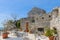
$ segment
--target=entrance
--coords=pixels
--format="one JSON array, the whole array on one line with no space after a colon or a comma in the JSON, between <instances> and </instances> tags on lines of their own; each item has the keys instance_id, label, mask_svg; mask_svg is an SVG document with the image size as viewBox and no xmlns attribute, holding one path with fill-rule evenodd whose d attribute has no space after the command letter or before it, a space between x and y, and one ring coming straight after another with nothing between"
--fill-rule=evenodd
<instances>
[{"instance_id":1,"label":"entrance","mask_svg":"<svg viewBox=\"0 0 60 40\"><path fill-rule=\"evenodd\" d=\"M38 28L38 31L43 32L44 32L44 28Z\"/></svg>"},{"instance_id":2,"label":"entrance","mask_svg":"<svg viewBox=\"0 0 60 40\"><path fill-rule=\"evenodd\" d=\"M37 31L38 29L38 34L43 34L44 32L44 28L38 28Z\"/></svg>"}]
</instances>

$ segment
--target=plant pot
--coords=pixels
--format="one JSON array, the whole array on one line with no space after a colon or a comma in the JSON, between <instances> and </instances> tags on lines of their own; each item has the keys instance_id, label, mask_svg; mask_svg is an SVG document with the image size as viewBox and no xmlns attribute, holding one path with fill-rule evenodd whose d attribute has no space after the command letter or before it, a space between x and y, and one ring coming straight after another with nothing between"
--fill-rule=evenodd
<instances>
[{"instance_id":1,"label":"plant pot","mask_svg":"<svg viewBox=\"0 0 60 40\"><path fill-rule=\"evenodd\" d=\"M3 33L2 35L3 39L8 38L8 33Z\"/></svg>"},{"instance_id":2,"label":"plant pot","mask_svg":"<svg viewBox=\"0 0 60 40\"><path fill-rule=\"evenodd\" d=\"M50 40L54 40L54 36L50 36L49 39Z\"/></svg>"}]
</instances>

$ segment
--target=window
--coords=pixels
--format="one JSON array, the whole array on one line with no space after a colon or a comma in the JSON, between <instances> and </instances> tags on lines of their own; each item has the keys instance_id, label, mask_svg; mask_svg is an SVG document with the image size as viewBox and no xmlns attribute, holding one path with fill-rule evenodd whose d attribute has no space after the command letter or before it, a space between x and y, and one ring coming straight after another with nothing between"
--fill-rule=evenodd
<instances>
[{"instance_id":1,"label":"window","mask_svg":"<svg viewBox=\"0 0 60 40\"><path fill-rule=\"evenodd\" d=\"M32 22L33 23L36 21L33 19Z\"/></svg>"},{"instance_id":2,"label":"window","mask_svg":"<svg viewBox=\"0 0 60 40\"><path fill-rule=\"evenodd\" d=\"M51 15L48 16L51 17Z\"/></svg>"},{"instance_id":3,"label":"window","mask_svg":"<svg viewBox=\"0 0 60 40\"><path fill-rule=\"evenodd\" d=\"M33 16L31 20L33 24L35 21Z\"/></svg>"},{"instance_id":4,"label":"window","mask_svg":"<svg viewBox=\"0 0 60 40\"><path fill-rule=\"evenodd\" d=\"M44 19L44 17L41 18Z\"/></svg>"}]
</instances>

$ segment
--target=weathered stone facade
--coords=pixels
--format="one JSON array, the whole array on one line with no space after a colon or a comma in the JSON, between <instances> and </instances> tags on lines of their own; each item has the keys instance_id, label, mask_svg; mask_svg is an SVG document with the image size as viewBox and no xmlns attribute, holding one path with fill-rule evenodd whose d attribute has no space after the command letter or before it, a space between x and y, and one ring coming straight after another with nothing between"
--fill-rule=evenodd
<instances>
[{"instance_id":1,"label":"weathered stone facade","mask_svg":"<svg viewBox=\"0 0 60 40\"><path fill-rule=\"evenodd\" d=\"M21 26L23 30L24 31L26 27L26 22L30 23L29 24L29 26L28 26L30 30L34 31L33 32L42 33L44 30L45 27L50 27L51 28L55 27L57 30L57 32L59 39L60 40L60 7L55 8L51 11L53 12L47 13L46 12L46 11L42 9L34 7L35 8L31 8L33 9L28 13L28 17L26 18L22 18L21 21ZM43 28L43 31L42 30L38 30L38 28ZM40 31L41 32L39 32L39 31Z\"/></svg>"},{"instance_id":2,"label":"weathered stone facade","mask_svg":"<svg viewBox=\"0 0 60 40\"><path fill-rule=\"evenodd\" d=\"M59 40L60 40L60 9L58 6L58 8L54 8L52 12L52 20L50 22L50 26L51 30L53 27L56 28L57 32L58 35L57 35L59 38Z\"/></svg>"},{"instance_id":3,"label":"weathered stone facade","mask_svg":"<svg viewBox=\"0 0 60 40\"><path fill-rule=\"evenodd\" d=\"M45 10L34 7L35 8L31 8L33 9L28 13L28 17L26 18L22 18L21 21L21 26L23 30L25 30L26 24L26 22L29 22L29 29L32 30L33 32L36 31L34 32L38 32L38 28L43 28L44 30L44 27L47 27L45 26L50 27L51 14L46 14L46 11ZM34 30L34 31L33 31L33 30Z\"/></svg>"}]
</instances>

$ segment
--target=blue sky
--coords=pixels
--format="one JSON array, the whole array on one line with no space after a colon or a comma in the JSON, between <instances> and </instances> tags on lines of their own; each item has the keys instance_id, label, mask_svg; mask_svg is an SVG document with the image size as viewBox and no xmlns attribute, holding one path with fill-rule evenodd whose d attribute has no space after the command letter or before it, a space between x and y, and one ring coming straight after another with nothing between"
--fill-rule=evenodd
<instances>
[{"instance_id":1,"label":"blue sky","mask_svg":"<svg viewBox=\"0 0 60 40\"><path fill-rule=\"evenodd\" d=\"M26 17L28 12L34 7L42 8L43 9L47 11L47 12L51 11L54 7L60 6L60 0L0 0L0 27L3 27L2 23L5 22L6 19L10 19L12 14L14 14L18 16L18 18L21 18Z\"/></svg>"}]
</instances>

